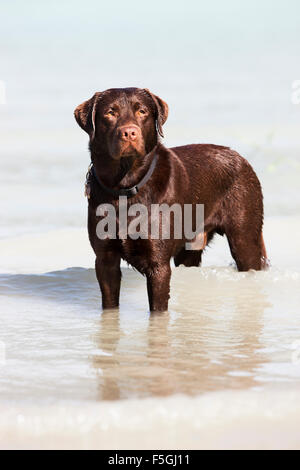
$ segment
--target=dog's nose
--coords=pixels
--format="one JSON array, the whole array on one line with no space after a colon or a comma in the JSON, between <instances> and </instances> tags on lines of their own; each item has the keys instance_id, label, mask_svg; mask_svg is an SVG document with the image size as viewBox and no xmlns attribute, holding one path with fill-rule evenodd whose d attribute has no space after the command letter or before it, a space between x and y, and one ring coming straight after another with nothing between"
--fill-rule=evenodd
<instances>
[{"instance_id":1,"label":"dog's nose","mask_svg":"<svg viewBox=\"0 0 300 470\"><path fill-rule=\"evenodd\" d=\"M120 136L122 140L127 141L134 141L137 137L138 131L136 127L134 126L127 126L129 127L124 127L120 129Z\"/></svg>"}]
</instances>

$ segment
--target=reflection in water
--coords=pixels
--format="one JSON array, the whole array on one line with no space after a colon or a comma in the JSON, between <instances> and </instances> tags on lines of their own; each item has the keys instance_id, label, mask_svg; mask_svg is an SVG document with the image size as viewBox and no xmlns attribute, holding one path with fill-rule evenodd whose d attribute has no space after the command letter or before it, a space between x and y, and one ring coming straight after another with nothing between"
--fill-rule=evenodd
<instances>
[{"instance_id":1,"label":"reflection in water","mask_svg":"<svg viewBox=\"0 0 300 470\"><path fill-rule=\"evenodd\" d=\"M184 277L180 271L174 273L173 286L177 287L170 311L162 314L151 314L146 321L138 320L143 313L135 312L136 321L128 321L125 314L116 310L104 312L97 324L97 332L93 337L98 352L91 357L92 366L96 369L99 387L99 400L149 396L165 396L177 393L193 395L207 391L237 388L248 388L260 385L256 378L259 367L267 361L260 338L263 327L263 318L264 310L271 305L266 300L266 295L258 283L253 283L251 290L239 282L212 280L208 282L202 281L202 293L197 283L186 280L187 275L193 276L192 271Z\"/></svg>"},{"instance_id":2,"label":"reflection in water","mask_svg":"<svg viewBox=\"0 0 300 470\"><path fill-rule=\"evenodd\" d=\"M170 333L170 312L166 312L162 314L152 314L149 319L149 323L147 332L148 338L148 343L146 353L148 361L148 367L151 372L151 381L149 385L149 391L151 395L164 396L174 393L175 377L170 371L173 369L172 358L172 339Z\"/></svg>"},{"instance_id":3,"label":"reflection in water","mask_svg":"<svg viewBox=\"0 0 300 470\"><path fill-rule=\"evenodd\" d=\"M268 304L264 293L257 283L251 292L247 291L243 294L241 286L235 286L228 282L217 283L207 285L205 295L201 295L200 310L199 315L199 304L191 306L194 313L188 319L183 312L174 324L175 337L181 337L182 348L180 352L176 348L174 352L178 362L182 364L181 371L182 376L177 383L178 391L193 394L206 391L219 390L226 388L248 388L256 385L255 372L259 365L267 360L263 352L260 342L260 336L263 326L263 313ZM194 286L189 288L189 295L195 299L198 295Z\"/></svg>"},{"instance_id":4,"label":"reflection in water","mask_svg":"<svg viewBox=\"0 0 300 470\"><path fill-rule=\"evenodd\" d=\"M119 312L118 309L108 310L103 313L100 320L100 327L99 334L94 337L100 352L92 357L93 365L97 370L99 377L99 384L100 400L115 400L120 398L120 392L117 380L118 378L119 362L117 350L121 335L120 328Z\"/></svg>"},{"instance_id":5,"label":"reflection in water","mask_svg":"<svg viewBox=\"0 0 300 470\"><path fill-rule=\"evenodd\" d=\"M148 315L145 280L132 270L124 269L120 310L107 311L99 316L99 290L94 271L77 268L39 275L2 275L0 290L0 339L6 346L6 365L0 368L0 399L37 401L84 400L112 400L170 395L177 393L193 395L210 391L257 388L264 391L266 385L291 387L300 384L300 367L291 361L294 343L299 340L300 303L299 272L271 269L267 272L253 273L237 273L233 268L174 269L172 278L170 311L164 314Z\"/></svg>"}]
</instances>

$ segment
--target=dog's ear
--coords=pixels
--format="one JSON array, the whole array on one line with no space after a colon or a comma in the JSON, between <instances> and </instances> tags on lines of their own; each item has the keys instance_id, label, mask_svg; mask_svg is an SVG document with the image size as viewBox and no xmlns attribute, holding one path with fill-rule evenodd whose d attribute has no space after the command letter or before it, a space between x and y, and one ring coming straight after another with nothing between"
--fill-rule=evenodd
<instances>
[{"instance_id":1,"label":"dog's ear","mask_svg":"<svg viewBox=\"0 0 300 470\"><path fill-rule=\"evenodd\" d=\"M151 97L155 105L156 111L156 122L157 130L160 136L164 137L162 129L162 127L166 121L168 116L168 106L166 102L165 102L159 97L150 92L148 89L144 89L147 94Z\"/></svg>"},{"instance_id":2,"label":"dog's ear","mask_svg":"<svg viewBox=\"0 0 300 470\"><path fill-rule=\"evenodd\" d=\"M79 105L77 107L74 112L74 115L77 122L82 129L89 134L91 141L95 136L95 128L96 110L98 101L100 97L101 93L96 92L93 97Z\"/></svg>"}]
</instances>

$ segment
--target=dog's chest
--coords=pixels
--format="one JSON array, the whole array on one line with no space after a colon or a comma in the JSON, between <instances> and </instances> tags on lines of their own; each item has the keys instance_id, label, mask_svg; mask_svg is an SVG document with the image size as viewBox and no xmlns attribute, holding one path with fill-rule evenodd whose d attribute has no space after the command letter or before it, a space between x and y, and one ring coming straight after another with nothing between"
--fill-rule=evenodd
<instances>
[{"instance_id":1,"label":"dog's chest","mask_svg":"<svg viewBox=\"0 0 300 470\"><path fill-rule=\"evenodd\" d=\"M100 215L95 215L96 230L99 246L102 250L109 249L116 249L120 252L121 258L142 273L146 272L148 267L152 264L157 255L158 251L156 247L158 240L154 240L149 237L151 230L151 217L147 211L142 216L140 212L131 215L127 212L123 213L118 210L119 208L111 213L108 219L106 210Z\"/></svg>"},{"instance_id":2,"label":"dog's chest","mask_svg":"<svg viewBox=\"0 0 300 470\"><path fill-rule=\"evenodd\" d=\"M146 273L148 268L152 265L156 257L155 250L154 246L147 240L139 239L135 240L129 239L120 239L121 258L131 265L135 268L142 273Z\"/></svg>"}]
</instances>

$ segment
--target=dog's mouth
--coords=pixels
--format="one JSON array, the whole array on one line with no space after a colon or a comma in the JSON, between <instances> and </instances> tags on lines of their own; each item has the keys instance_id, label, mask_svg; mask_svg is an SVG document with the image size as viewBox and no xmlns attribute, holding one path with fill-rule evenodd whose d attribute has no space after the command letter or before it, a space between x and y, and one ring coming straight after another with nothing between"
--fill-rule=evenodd
<instances>
[{"instance_id":1,"label":"dog's mouth","mask_svg":"<svg viewBox=\"0 0 300 470\"><path fill-rule=\"evenodd\" d=\"M145 147L142 143L138 142L130 142L122 143L118 142L114 145L112 145L111 150L111 155L114 160L119 160L123 158L129 158L135 157L133 158L141 157L145 155Z\"/></svg>"},{"instance_id":2,"label":"dog's mouth","mask_svg":"<svg viewBox=\"0 0 300 470\"><path fill-rule=\"evenodd\" d=\"M122 147L120 153L120 158L125 157L132 156L136 156L140 155L140 151L139 146L135 145L131 143L126 144L128 145L122 145Z\"/></svg>"}]
</instances>

